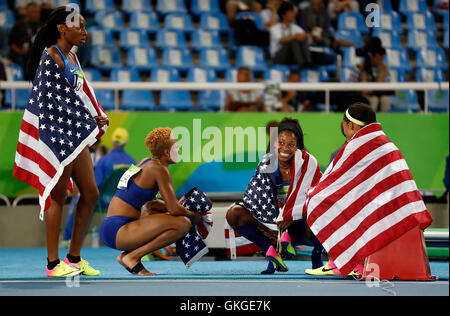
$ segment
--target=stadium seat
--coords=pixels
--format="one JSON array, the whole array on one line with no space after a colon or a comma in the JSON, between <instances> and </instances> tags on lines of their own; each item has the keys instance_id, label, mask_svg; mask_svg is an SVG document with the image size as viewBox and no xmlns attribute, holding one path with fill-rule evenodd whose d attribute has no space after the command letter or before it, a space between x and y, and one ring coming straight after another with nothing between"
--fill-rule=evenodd
<instances>
[{"instance_id":1,"label":"stadium seat","mask_svg":"<svg viewBox=\"0 0 450 316\"><path fill-rule=\"evenodd\" d=\"M447 90L429 90L428 92L427 90L428 111L433 112L449 112L449 91Z\"/></svg>"},{"instance_id":2,"label":"stadium seat","mask_svg":"<svg viewBox=\"0 0 450 316\"><path fill-rule=\"evenodd\" d=\"M169 48L185 48L187 47L186 42L185 35L182 31L176 30L169 30L161 29L163 30L159 30L156 34L156 47L160 49Z\"/></svg>"},{"instance_id":3,"label":"stadium seat","mask_svg":"<svg viewBox=\"0 0 450 316\"><path fill-rule=\"evenodd\" d=\"M353 43L355 47L362 47L363 45L363 40L361 34L358 30L338 30L335 35L335 39L338 40L344 40Z\"/></svg>"},{"instance_id":4,"label":"stadium seat","mask_svg":"<svg viewBox=\"0 0 450 316\"><path fill-rule=\"evenodd\" d=\"M94 14L100 11L107 10L114 10L114 1L112 0L86 0L85 3L85 8L84 8L88 13L93 14Z\"/></svg>"},{"instance_id":5,"label":"stadium seat","mask_svg":"<svg viewBox=\"0 0 450 316\"><path fill-rule=\"evenodd\" d=\"M46 1L46 3L50 3L53 4L55 8L62 6L69 5L76 5L80 6L80 1L78 0L55 0L51 1ZM51 3L52 2L54 3Z\"/></svg>"},{"instance_id":6,"label":"stadium seat","mask_svg":"<svg viewBox=\"0 0 450 316\"><path fill-rule=\"evenodd\" d=\"M389 72L390 82L407 82L407 78L406 73L404 70L398 69L389 69Z\"/></svg>"},{"instance_id":7,"label":"stadium seat","mask_svg":"<svg viewBox=\"0 0 450 316\"><path fill-rule=\"evenodd\" d=\"M154 33L158 31L159 27L158 18L155 12L145 11L133 11L130 16L130 26L129 24L130 29L139 29L144 30L149 33Z\"/></svg>"},{"instance_id":8,"label":"stadium seat","mask_svg":"<svg viewBox=\"0 0 450 316\"><path fill-rule=\"evenodd\" d=\"M415 77L416 81L421 82L443 82L445 81L445 77L444 73L442 69L433 69L421 68L417 68L415 73Z\"/></svg>"},{"instance_id":9,"label":"stadium seat","mask_svg":"<svg viewBox=\"0 0 450 316\"><path fill-rule=\"evenodd\" d=\"M113 110L115 106L114 101L114 94L113 90L104 90L96 89L95 94L98 100L102 107L106 110ZM83 71L87 80L90 82L101 82L102 78L101 74L99 70L94 68L84 68Z\"/></svg>"},{"instance_id":10,"label":"stadium seat","mask_svg":"<svg viewBox=\"0 0 450 316\"><path fill-rule=\"evenodd\" d=\"M267 68L266 62L265 55L264 51L259 47L253 46L239 46L237 51L236 60L236 67L246 67L250 69L255 72L264 72Z\"/></svg>"},{"instance_id":11,"label":"stadium seat","mask_svg":"<svg viewBox=\"0 0 450 316\"><path fill-rule=\"evenodd\" d=\"M338 30L357 30L363 34L368 34L369 30L365 23L365 19L363 15L359 13L355 12L343 12L338 15L338 20L337 24Z\"/></svg>"},{"instance_id":12,"label":"stadium seat","mask_svg":"<svg viewBox=\"0 0 450 316\"><path fill-rule=\"evenodd\" d=\"M189 91L179 90L162 90L160 94L160 103L158 109L161 110L171 111L182 110L193 110L193 105ZM152 69L150 79L153 82L179 82L180 78L179 74L177 70L173 68L161 67L156 68Z\"/></svg>"},{"instance_id":13,"label":"stadium seat","mask_svg":"<svg viewBox=\"0 0 450 316\"><path fill-rule=\"evenodd\" d=\"M449 31L447 28L444 32L443 48L444 47L448 52L449 50Z\"/></svg>"},{"instance_id":14,"label":"stadium seat","mask_svg":"<svg viewBox=\"0 0 450 316\"><path fill-rule=\"evenodd\" d=\"M343 67L341 70L341 74L340 81L343 82L351 82L350 79L352 75L352 74L355 70L355 67Z\"/></svg>"},{"instance_id":15,"label":"stadium seat","mask_svg":"<svg viewBox=\"0 0 450 316\"><path fill-rule=\"evenodd\" d=\"M372 36L375 37L379 37L381 41L384 48L392 48L396 49L398 48L402 48L401 40L400 38L400 34L396 31L378 28L374 28Z\"/></svg>"},{"instance_id":16,"label":"stadium seat","mask_svg":"<svg viewBox=\"0 0 450 316\"><path fill-rule=\"evenodd\" d=\"M10 9L8 8L8 4L7 0L0 0L0 10L2 11Z\"/></svg>"},{"instance_id":17,"label":"stadium seat","mask_svg":"<svg viewBox=\"0 0 450 316\"><path fill-rule=\"evenodd\" d=\"M218 31L206 31L201 29L197 29L193 31L192 36L191 45L193 50L200 50L204 48L214 48L218 49L223 47L221 43L220 38Z\"/></svg>"},{"instance_id":18,"label":"stadium seat","mask_svg":"<svg viewBox=\"0 0 450 316\"><path fill-rule=\"evenodd\" d=\"M90 40L91 44L94 46L101 46L110 47L114 46L113 37L112 31L110 29L106 29L101 27L94 26L89 28L88 28L87 32L91 35Z\"/></svg>"},{"instance_id":19,"label":"stadium seat","mask_svg":"<svg viewBox=\"0 0 450 316\"><path fill-rule=\"evenodd\" d=\"M419 30L436 31L436 26L434 18L431 12L427 11L425 12L411 12L406 14L406 27L409 31L412 30Z\"/></svg>"},{"instance_id":20,"label":"stadium seat","mask_svg":"<svg viewBox=\"0 0 450 316\"><path fill-rule=\"evenodd\" d=\"M437 47L437 43L435 33L432 31L426 31L412 30L414 31L409 31L407 37L407 46L409 50L417 51L418 50L425 48L435 48Z\"/></svg>"},{"instance_id":21,"label":"stadium seat","mask_svg":"<svg viewBox=\"0 0 450 316\"><path fill-rule=\"evenodd\" d=\"M381 29L386 30L390 30L396 32L401 33L402 31L401 19L398 13L394 11L390 11L392 12L381 12L380 17L380 23Z\"/></svg>"},{"instance_id":22,"label":"stadium seat","mask_svg":"<svg viewBox=\"0 0 450 316\"><path fill-rule=\"evenodd\" d=\"M395 49L391 48L387 48L386 50L385 63L391 68L397 69L401 69L407 71L411 71L412 69L407 52L402 48Z\"/></svg>"},{"instance_id":23,"label":"stadium seat","mask_svg":"<svg viewBox=\"0 0 450 316\"><path fill-rule=\"evenodd\" d=\"M12 64L5 67L7 77L7 81L24 81L24 76L22 68L18 65ZM15 90L15 109L26 109L31 90ZM4 102L7 107L12 107L12 90L5 90L5 97Z\"/></svg>"},{"instance_id":24,"label":"stadium seat","mask_svg":"<svg viewBox=\"0 0 450 316\"><path fill-rule=\"evenodd\" d=\"M122 65L120 57L120 51L115 47L95 46L92 48L91 59L91 63L96 67L102 70L110 70L116 67L121 67Z\"/></svg>"},{"instance_id":25,"label":"stadium seat","mask_svg":"<svg viewBox=\"0 0 450 316\"><path fill-rule=\"evenodd\" d=\"M151 91L143 90L123 90L122 93L121 110L130 110L134 111L139 110L155 110L155 105L153 99L153 95ZM111 81L118 82L139 82L140 80L139 74L137 70L129 68L119 68L113 70L110 75Z\"/></svg>"},{"instance_id":26,"label":"stadium seat","mask_svg":"<svg viewBox=\"0 0 450 316\"><path fill-rule=\"evenodd\" d=\"M340 49L342 53L342 59L344 68L345 67L354 67L364 61L364 58L356 55L356 52L355 47L341 47Z\"/></svg>"},{"instance_id":27,"label":"stadium seat","mask_svg":"<svg viewBox=\"0 0 450 316\"><path fill-rule=\"evenodd\" d=\"M411 12L425 12L427 9L427 5L426 0L400 0L399 7L399 12L404 15L405 15Z\"/></svg>"},{"instance_id":28,"label":"stadium seat","mask_svg":"<svg viewBox=\"0 0 450 316\"><path fill-rule=\"evenodd\" d=\"M409 112L407 113L417 112L421 110L420 105L419 105L416 92L413 90L403 90L401 91L396 91L396 95L390 97L391 103L391 108L388 112Z\"/></svg>"},{"instance_id":29,"label":"stadium seat","mask_svg":"<svg viewBox=\"0 0 450 316\"><path fill-rule=\"evenodd\" d=\"M111 30L114 32L117 32L121 30L124 26L123 17L121 13L121 12L110 9L111 10L106 10L98 11L95 15L95 20L98 24L100 26L103 28Z\"/></svg>"},{"instance_id":30,"label":"stadium seat","mask_svg":"<svg viewBox=\"0 0 450 316\"><path fill-rule=\"evenodd\" d=\"M164 48L162 55L162 65L166 67L171 67L175 68L179 71L185 71L192 67L193 67L192 61L191 54L190 50L186 48L185 49L171 48Z\"/></svg>"},{"instance_id":31,"label":"stadium seat","mask_svg":"<svg viewBox=\"0 0 450 316\"><path fill-rule=\"evenodd\" d=\"M222 32L228 32L229 28L228 21L226 17L223 13L204 13L200 15L200 28L204 30L217 31Z\"/></svg>"},{"instance_id":32,"label":"stadium seat","mask_svg":"<svg viewBox=\"0 0 450 316\"><path fill-rule=\"evenodd\" d=\"M444 50L439 47L431 48L421 49L417 51L416 56L416 67L442 69L444 70L447 69L447 64L445 55Z\"/></svg>"},{"instance_id":33,"label":"stadium seat","mask_svg":"<svg viewBox=\"0 0 450 316\"><path fill-rule=\"evenodd\" d=\"M185 2L184 0L157 0L156 7L156 11L161 14L166 15L166 14L179 13L185 13L187 12Z\"/></svg>"},{"instance_id":34,"label":"stadium seat","mask_svg":"<svg viewBox=\"0 0 450 316\"><path fill-rule=\"evenodd\" d=\"M201 49L199 55L199 66L204 68L211 69L218 71L224 71L230 67L228 52L224 49L220 48L221 49L215 49L208 48L204 49Z\"/></svg>"},{"instance_id":35,"label":"stadium seat","mask_svg":"<svg viewBox=\"0 0 450 316\"><path fill-rule=\"evenodd\" d=\"M152 47L130 47L127 52L127 66L132 67L138 70L144 71L149 70L158 65L157 62L157 57L155 52Z\"/></svg>"},{"instance_id":36,"label":"stadium seat","mask_svg":"<svg viewBox=\"0 0 450 316\"><path fill-rule=\"evenodd\" d=\"M275 65L265 70L264 80L266 81L281 82L285 82L288 75L289 75L290 71L289 67L284 65Z\"/></svg>"},{"instance_id":37,"label":"stadium seat","mask_svg":"<svg viewBox=\"0 0 450 316\"><path fill-rule=\"evenodd\" d=\"M381 11L386 12L392 12L392 5L391 0L384 0L382 1L381 2Z\"/></svg>"},{"instance_id":38,"label":"stadium seat","mask_svg":"<svg viewBox=\"0 0 450 316\"><path fill-rule=\"evenodd\" d=\"M10 10L6 8L7 9L0 11L0 27L6 29L7 33L12 28L15 22L15 20L14 13Z\"/></svg>"},{"instance_id":39,"label":"stadium seat","mask_svg":"<svg viewBox=\"0 0 450 316\"><path fill-rule=\"evenodd\" d=\"M141 29L134 29L136 30L130 29L124 29L120 31L119 40L119 44L121 48L127 49L131 47L149 47L151 46L149 40L148 35L146 31Z\"/></svg>"},{"instance_id":40,"label":"stadium seat","mask_svg":"<svg viewBox=\"0 0 450 316\"><path fill-rule=\"evenodd\" d=\"M220 110L222 101L221 102L221 98L220 91L214 90L204 90L198 92L198 110L205 111L216 111ZM187 80L189 82L216 82L217 80L216 74L214 70L210 69L205 69L197 67L193 67L188 71Z\"/></svg>"},{"instance_id":41,"label":"stadium seat","mask_svg":"<svg viewBox=\"0 0 450 316\"><path fill-rule=\"evenodd\" d=\"M258 29L263 30L264 28L264 24L261 15L255 12L249 11L244 11L236 14L235 20L246 19L252 20L254 22Z\"/></svg>"},{"instance_id":42,"label":"stadium seat","mask_svg":"<svg viewBox=\"0 0 450 316\"><path fill-rule=\"evenodd\" d=\"M133 13L135 11L139 11L148 12L152 11L152 8L149 0L122 0L122 11L129 14Z\"/></svg>"},{"instance_id":43,"label":"stadium seat","mask_svg":"<svg viewBox=\"0 0 450 316\"><path fill-rule=\"evenodd\" d=\"M196 15L197 16L204 13L219 13L220 9L218 0L191 0L190 10L192 14Z\"/></svg>"},{"instance_id":44,"label":"stadium seat","mask_svg":"<svg viewBox=\"0 0 450 316\"><path fill-rule=\"evenodd\" d=\"M324 69L323 68L320 68L316 69L305 69L301 70L301 82L308 83L312 83L325 82L329 81L329 76L328 72Z\"/></svg>"},{"instance_id":45,"label":"stadium seat","mask_svg":"<svg viewBox=\"0 0 450 316\"><path fill-rule=\"evenodd\" d=\"M191 16L187 14L183 13L173 13L165 16L164 21L164 28L168 30L177 30L185 32L191 32L195 29L194 28Z\"/></svg>"}]
</instances>

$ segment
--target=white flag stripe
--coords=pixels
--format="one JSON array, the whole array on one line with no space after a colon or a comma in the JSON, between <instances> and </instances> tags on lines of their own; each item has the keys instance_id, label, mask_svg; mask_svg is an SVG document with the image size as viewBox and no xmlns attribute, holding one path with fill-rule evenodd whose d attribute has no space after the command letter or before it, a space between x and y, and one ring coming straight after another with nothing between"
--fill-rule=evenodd
<instances>
[{"instance_id":1,"label":"white flag stripe","mask_svg":"<svg viewBox=\"0 0 450 316\"><path fill-rule=\"evenodd\" d=\"M43 158L47 160L52 166L56 166L59 162L55 156L52 151L45 143L41 141L37 141L34 137L30 136L22 131L20 131L19 134L19 142L23 144L27 144L27 147L34 149L36 152L41 153L45 153L45 156Z\"/></svg>"},{"instance_id":2,"label":"white flag stripe","mask_svg":"<svg viewBox=\"0 0 450 316\"><path fill-rule=\"evenodd\" d=\"M26 110L24 111L23 120L25 121L36 128L37 129L39 129L39 117L30 112L31 111Z\"/></svg>"},{"instance_id":3,"label":"white flag stripe","mask_svg":"<svg viewBox=\"0 0 450 316\"><path fill-rule=\"evenodd\" d=\"M334 261L337 266L343 266L349 262L357 252L369 242L385 231L409 216L422 212L426 210L423 201L417 201L408 204L399 209L395 212L385 217L369 228L365 232L353 245L344 252Z\"/></svg>"},{"instance_id":4,"label":"white flag stripe","mask_svg":"<svg viewBox=\"0 0 450 316\"><path fill-rule=\"evenodd\" d=\"M328 221L323 220L326 218L335 218L340 215L340 213L351 205L354 201L358 199L365 194L379 182L392 175L392 170L396 170L398 172L404 170L408 170L405 160L398 160L386 166L371 177L365 181L359 184L346 194L316 220L312 226L313 231L317 232L323 229ZM321 192L325 197L329 197L332 194L328 194L328 190L325 190L325 192ZM379 195L373 202L376 204L379 200ZM389 196L387 196L385 200L389 201ZM341 188L338 185L337 189Z\"/></svg>"},{"instance_id":5,"label":"white flag stripe","mask_svg":"<svg viewBox=\"0 0 450 316\"><path fill-rule=\"evenodd\" d=\"M17 152L16 153L15 160L15 164L19 167L25 170L38 176L40 183L44 186L49 182L50 182L51 178L44 172L43 172L35 162L25 157L24 157Z\"/></svg>"},{"instance_id":6,"label":"white flag stripe","mask_svg":"<svg viewBox=\"0 0 450 316\"><path fill-rule=\"evenodd\" d=\"M306 172L300 187L299 192L295 200L295 204L292 212L293 220L298 220L303 218L303 207L306 200L306 195L307 191L310 187L317 169L318 164L316 159L311 155L308 164L309 164Z\"/></svg>"},{"instance_id":7,"label":"white flag stripe","mask_svg":"<svg viewBox=\"0 0 450 316\"><path fill-rule=\"evenodd\" d=\"M371 164L383 155L384 155L399 149L391 142L379 147L375 150L370 153L361 160L359 161L342 176L337 179L327 188L326 192L320 192L312 198L308 209L313 211L319 205L329 196L335 193L344 186L353 181L354 178L359 174L366 164L367 166ZM314 190L312 190L311 194L314 194ZM320 181L324 180L323 176Z\"/></svg>"}]
</instances>

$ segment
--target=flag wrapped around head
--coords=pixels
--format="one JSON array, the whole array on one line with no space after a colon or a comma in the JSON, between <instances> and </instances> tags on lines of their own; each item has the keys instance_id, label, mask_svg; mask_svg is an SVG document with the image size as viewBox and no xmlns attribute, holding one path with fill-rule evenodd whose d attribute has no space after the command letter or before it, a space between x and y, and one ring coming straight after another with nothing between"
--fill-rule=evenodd
<instances>
[{"instance_id":1,"label":"flag wrapped around head","mask_svg":"<svg viewBox=\"0 0 450 316\"><path fill-rule=\"evenodd\" d=\"M193 188L181 198L180 197L179 203L183 205L189 211L202 214L202 221L197 225L192 227L187 235L181 239L176 244L178 253L180 257L185 264L187 269L194 263L207 253L208 249L204 241L207 237L213 225L212 213L210 211L212 207L212 202L199 188Z\"/></svg>"},{"instance_id":2,"label":"flag wrapped around head","mask_svg":"<svg viewBox=\"0 0 450 316\"><path fill-rule=\"evenodd\" d=\"M345 276L364 259L411 229L419 225L423 230L432 223L432 219L426 208L415 182L403 156L396 146L386 137L379 123L372 123L358 131L340 150L325 172L317 185L308 191L305 207L308 225L327 251L340 271Z\"/></svg>"},{"instance_id":3,"label":"flag wrapped around head","mask_svg":"<svg viewBox=\"0 0 450 316\"><path fill-rule=\"evenodd\" d=\"M85 147L93 145L96 141L106 130L107 126L100 130L94 118L96 116L106 116L96 99L93 91L86 79L80 75L79 84L76 88L72 86L45 49L37 70L29 100L23 116L15 158L13 173L14 177L38 189L40 199L40 218L43 219L44 211L50 207L51 201L50 194L63 172L65 167L73 161ZM78 62L75 54L73 54L74 59Z\"/></svg>"}]
</instances>

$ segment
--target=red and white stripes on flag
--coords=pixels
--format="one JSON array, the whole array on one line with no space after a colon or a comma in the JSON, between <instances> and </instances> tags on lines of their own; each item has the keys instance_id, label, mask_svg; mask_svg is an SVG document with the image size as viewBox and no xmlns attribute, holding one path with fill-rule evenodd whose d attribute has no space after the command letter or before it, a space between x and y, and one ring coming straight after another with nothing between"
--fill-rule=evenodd
<instances>
[{"instance_id":1,"label":"red and white stripes on flag","mask_svg":"<svg viewBox=\"0 0 450 316\"><path fill-rule=\"evenodd\" d=\"M304 213L304 204L306 200L306 194L309 188L316 185L320 179L322 175L319 164L314 156L305 151L297 150L295 154L295 158L292 160L291 175L294 175L288 191L286 202L279 214L277 221L291 221L306 218L306 213Z\"/></svg>"},{"instance_id":2,"label":"red and white stripes on flag","mask_svg":"<svg viewBox=\"0 0 450 316\"><path fill-rule=\"evenodd\" d=\"M251 255L263 250L261 248L249 240L242 236L231 227L225 219L225 242L227 253L227 257L231 259L236 259L237 256Z\"/></svg>"},{"instance_id":3,"label":"red and white stripes on flag","mask_svg":"<svg viewBox=\"0 0 450 316\"><path fill-rule=\"evenodd\" d=\"M419 224L422 230L430 225L432 221L403 156L396 146L386 137L379 123L373 123L361 129L343 146L316 186L309 190L305 207L308 225L326 250L344 276L351 272L354 267L367 257Z\"/></svg>"}]
</instances>

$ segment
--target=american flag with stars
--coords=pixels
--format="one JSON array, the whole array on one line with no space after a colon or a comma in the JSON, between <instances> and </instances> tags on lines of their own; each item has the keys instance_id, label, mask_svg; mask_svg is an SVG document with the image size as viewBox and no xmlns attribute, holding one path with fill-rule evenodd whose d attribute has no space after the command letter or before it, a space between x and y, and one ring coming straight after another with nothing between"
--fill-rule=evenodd
<instances>
[{"instance_id":1,"label":"american flag with stars","mask_svg":"<svg viewBox=\"0 0 450 316\"><path fill-rule=\"evenodd\" d=\"M88 82L85 79L82 88L78 91L71 85L54 61L45 50L41 58L27 106L25 110L20 128L13 173L14 177L38 189L40 200L40 218L43 219L44 211L48 209L51 203L50 194L62 174L65 167L73 161L86 146L91 146L107 129L100 130L93 116L106 116ZM78 62L74 53L74 58Z\"/></svg>"},{"instance_id":2,"label":"american flag with stars","mask_svg":"<svg viewBox=\"0 0 450 316\"><path fill-rule=\"evenodd\" d=\"M195 213L202 213L202 221L197 225L192 227L186 236L179 240L176 244L179 255L183 262L184 262L187 269L194 263L207 253L208 253L208 248L204 241L207 237L213 225L212 213L210 211L212 207L212 202L199 188L193 188L178 201L188 210Z\"/></svg>"}]
</instances>

